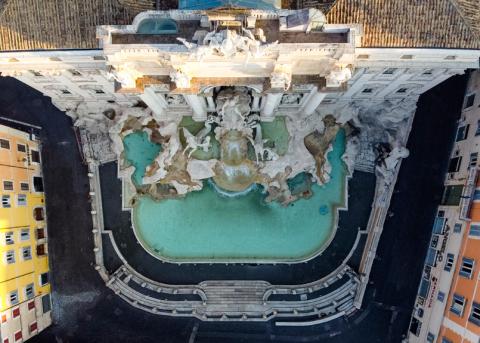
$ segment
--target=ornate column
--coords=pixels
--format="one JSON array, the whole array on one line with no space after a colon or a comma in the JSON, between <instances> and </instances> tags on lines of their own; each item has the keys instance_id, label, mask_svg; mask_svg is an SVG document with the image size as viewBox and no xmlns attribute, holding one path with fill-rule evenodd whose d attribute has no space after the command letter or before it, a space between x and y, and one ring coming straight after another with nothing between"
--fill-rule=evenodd
<instances>
[{"instance_id":1,"label":"ornate column","mask_svg":"<svg viewBox=\"0 0 480 343\"><path fill-rule=\"evenodd\" d=\"M203 97L196 95L189 94L185 94L184 97L186 101L192 109L193 111L193 115L192 119L196 121L205 121L207 118L207 106L206 99Z\"/></svg>"},{"instance_id":2,"label":"ornate column","mask_svg":"<svg viewBox=\"0 0 480 343\"><path fill-rule=\"evenodd\" d=\"M156 120L164 120L166 117L166 109L168 105L167 102L162 94L157 94L152 87L146 87L143 94L140 95L141 100L151 109Z\"/></svg>"},{"instance_id":3,"label":"ornate column","mask_svg":"<svg viewBox=\"0 0 480 343\"><path fill-rule=\"evenodd\" d=\"M215 103L213 97L213 92L208 93L204 94L205 97L207 102L207 110L210 112L214 112L215 110Z\"/></svg>"},{"instance_id":4,"label":"ornate column","mask_svg":"<svg viewBox=\"0 0 480 343\"><path fill-rule=\"evenodd\" d=\"M300 110L300 112L302 112L307 116L312 114L317 108L325 97L327 93L324 93L318 92L318 88L314 86L314 88L308 97L306 101Z\"/></svg>"},{"instance_id":5,"label":"ornate column","mask_svg":"<svg viewBox=\"0 0 480 343\"><path fill-rule=\"evenodd\" d=\"M267 95L262 98L262 108L260 113L261 115L261 120L264 121L273 121L274 119L274 112L278 106L281 100L283 93L268 93Z\"/></svg>"},{"instance_id":6,"label":"ornate column","mask_svg":"<svg viewBox=\"0 0 480 343\"><path fill-rule=\"evenodd\" d=\"M260 109L260 103L261 95L258 93L254 91L252 91L253 98L252 107L252 111L259 111Z\"/></svg>"}]
</instances>

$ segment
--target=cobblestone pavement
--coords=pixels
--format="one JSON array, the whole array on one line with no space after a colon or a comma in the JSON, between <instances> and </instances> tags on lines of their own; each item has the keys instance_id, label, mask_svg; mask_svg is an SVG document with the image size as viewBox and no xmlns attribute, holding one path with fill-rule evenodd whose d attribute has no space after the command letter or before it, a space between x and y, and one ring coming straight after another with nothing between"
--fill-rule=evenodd
<instances>
[{"instance_id":1,"label":"cobblestone pavement","mask_svg":"<svg viewBox=\"0 0 480 343\"><path fill-rule=\"evenodd\" d=\"M197 320L154 316L135 309L126 304L106 288L93 266L91 221L87 199L88 185L85 167L81 163L70 119L51 105L50 100L39 93L11 78L0 78L0 115L42 126L43 151L49 231L49 255L51 260L54 314L55 325L28 342L196 342L250 342L399 342L407 328L436 207L440 200L443 178L455 130L455 122L462 103L465 77L456 77L421 96L409 144L411 156L403 162L391 207L392 216L387 220L371 276L371 283L364 300L365 308L349 318L342 318L316 327L278 328L272 323L204 323Z\"/></svg>"}]
</instances>

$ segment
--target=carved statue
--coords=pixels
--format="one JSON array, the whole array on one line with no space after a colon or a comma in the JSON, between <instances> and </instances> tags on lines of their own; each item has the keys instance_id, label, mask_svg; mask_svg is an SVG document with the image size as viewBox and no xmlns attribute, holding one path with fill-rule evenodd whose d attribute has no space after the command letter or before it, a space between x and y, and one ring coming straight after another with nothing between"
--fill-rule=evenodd
<instances>
[{"instance_id":1,"label":"carved statue","mask_svg":"<svg viewBox=\"0 0 480 343\"><path fill-rule=\"evenodd\" d=\"M260 123L260 116L256 115L252 115L247 124L250 128L255 129L255 140L248 136L248 138L254 149L255 153L256 163L258 164L260 160L265 160L269 161L278 159L278 155L274 151L269 148L264 147L264 143L268 142L268 139L263 139L262 130Z\"/></svg>"},{"instance_id":2,"label":"carved statue","mask_svg":"<svg viewBox=\"0 0 480 343\"><path fill-rule=\"evenodd\" d=\"M181 94L169 94L166 99L169 106L175 106L186 105L186 102L184 98Z\"/></svg>"},{"instance_id":3,"label":"carved statue","mask_svg":"<svg viewBox=\"0 0 480 343\"><path fill-rule=\"evenodd\" d=\"M242 35L233 30L212 31L207 33L200 44L192 43L183 38L176 38L188 49L191 54L197 61L201 61L206 56L210 54L214 54L230 58L239 53L245 54L247 61L251 56L260 57L263 55L272 47L279 43L278 41L270 44L263 44L266 40L262 30L257 32L260 36L260 40L257 40L254 35L250 30L242 28Z\"/></svg>"},{"instance_id":4,"label":"carved statue","mask_svg":"<svg viewBox=\"0 0 480 343\"><path fill-rule=\"evenodd\" d=\"M291 94L285 94L282 96L281 103L283 105L297 105L299 104L301 99L302 99L302 94L298 93L293 93Z\"/></svg>"},{"instance_id":5,"label":"carved statue","mask_svg":"<svg viewBox=\"0 0 480 343\"><path fill-rule=\"evenodd\" d=\"M183 154L185 154L187 150L190 150L188 156L189 159L193 153L200 148L202 148L204 152L208 152L210 145L210 136L206 136L206 137L200 140L195 136L188 131L189 130L184 127L182 127L185 139L187 144L183 151Z\"/></svg>"},{"instance_id":6,"label":"carved statue","mask_svg":"<svg viewBox=\"0 0 480 343\"><path fill-rule=\"evenodd\" d=\"M342 68L338 67L335 67L326 78L328 87L339 87L345 82L349 80L352 76L352 72L350 68L346 67Z\"/></svg>"},{"instance_id":7,"label":"carved statue","mask_svg":"<svg viewBox=\"0 0 480 343\"><path fill-rule=\"evenodd\" d=\"M180 69L176 69L170 73L170 77L172 81L176 84L176 87L182 89L189 88L190 86L191 77L183 71Z\"/></svg>"}]
</instances>

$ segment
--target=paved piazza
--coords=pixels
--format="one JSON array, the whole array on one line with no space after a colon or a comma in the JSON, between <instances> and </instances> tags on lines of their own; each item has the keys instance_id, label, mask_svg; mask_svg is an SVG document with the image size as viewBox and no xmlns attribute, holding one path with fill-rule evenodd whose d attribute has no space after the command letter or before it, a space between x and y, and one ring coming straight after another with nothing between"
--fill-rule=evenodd
<instances>
[{"instance_id":1,"label":"paved piazza","mask_svg":"<svg viewBox=\"0 0 480 343\"><path fill-rule=\"evenodd\" d=\"M51 272L53 326L37 336L38 341L77 342L315 342L399 342L405 337L419 280L429 232L443 189L443 179L462 101L467 69L479 67L480 50L436 42L414 45L375 43L371 28L336 15L340 2L327 1L308 9L305 1L297 1L298 9L286 9L281 1L200 1L180 0L177 8L160 9L159 2L117 1L131 12L116 11L116 19L92 25L99 47L47 50L0 52L0 123L25 130L41 140Z\"/></svg>"}]
</instances>

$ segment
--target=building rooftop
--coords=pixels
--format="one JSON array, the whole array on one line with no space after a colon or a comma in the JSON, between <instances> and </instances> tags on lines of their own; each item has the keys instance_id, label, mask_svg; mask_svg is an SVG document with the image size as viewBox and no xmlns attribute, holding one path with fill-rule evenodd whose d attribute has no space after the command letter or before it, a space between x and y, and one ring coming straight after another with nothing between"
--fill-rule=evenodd
<instances>
[{"instance_id":1,"label":"building rooftop","mask_svg":"<svg viewBox=\"0 0 480 343\"><path fill-rule=\"evenodd\" d=\"M401 0L338 0L327 14L328 23L337 24L362 24L364 28L362 46L368 47L460 48L480 49L480 9L476 0L431 0L408 2ZM96 25L116 25L131 24L133 19L139 12L148 9L149 2L144 0L93 0L77 1L43 0L28 6L25 0L5 0L3 6L3 11L0 15L0 50L71 49L90 49L99 47L95 32ZM300 1L300 5L309 5L305 2Z\"/></svg>"}]
</instances>

